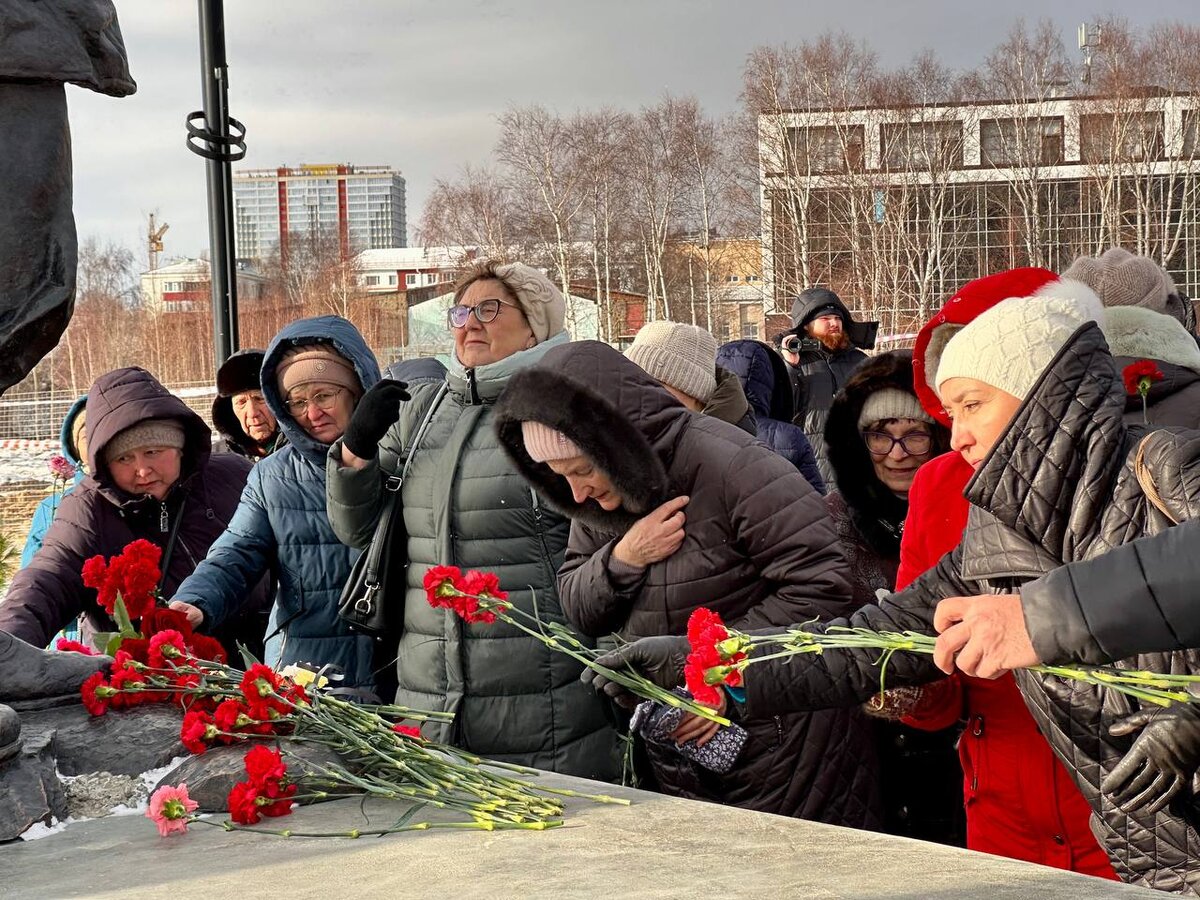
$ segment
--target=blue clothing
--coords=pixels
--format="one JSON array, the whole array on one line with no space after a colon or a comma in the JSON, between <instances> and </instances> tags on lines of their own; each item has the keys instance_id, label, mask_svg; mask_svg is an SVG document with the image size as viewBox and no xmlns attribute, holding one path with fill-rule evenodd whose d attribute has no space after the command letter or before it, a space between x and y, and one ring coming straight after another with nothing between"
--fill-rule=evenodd
<instances>
[{"instance_id":1,"label":"blue clothing","mask_svg":"<svg viewBox=\"0 0 1200 900\"><path fill-rule=\"evenodd\" d=\"M802 428L792 423L794 401L791 384L784 361L764 343L752 340L736 340L719 347L716 365L734 374L739 379L755 416L758 439L794 465L818 492L826 494L826 484L821 475L813 449Z\"/></svg>"},{"instance_id":2,"label":"blue clothing","mask_svg":"<svg viewBox=\"0 0 1200 900\"><path fill-rule=\"evenodd\" d=\"M61 492L56 487L53 493L41 501L35 510L30 529L20 560L20 568L26 567L31 561L35 553L41 549L45 535L53 521L63 497L70 493L86 476L72 441L72 429L77 415L84 410L87 398L86 394L74 401L64 418L60 432L61 452L64 457L75 466L75 475L71 483L65 486Z\"/></svg>"},{"instance_id":3,"label":"blue clothing","mask_svg":"<svg viewBox=\"0 0 1200 900\"><path fill-rule=\"evenodd\" d=\"M231 524L174 596L203 610L206 628L212 628L234 612L262 573L274 568L280 581L268 628L266 663L276 667L300 662L340 667L345 676L342 686L369 689L373 687L373 639L353 633L337 616L337 602L359 551L342 544L333 531L326 513L325 458L330 446L310 437L287 411L277 387L275 372L285 352L295 346L324 340L351 363L365 391L381 379L377 362L358 330L348 321L334 315L295 321L281 330L267 349L262 368L262 392L289 443L253 467Z\"/></svg>"}]
</instances>

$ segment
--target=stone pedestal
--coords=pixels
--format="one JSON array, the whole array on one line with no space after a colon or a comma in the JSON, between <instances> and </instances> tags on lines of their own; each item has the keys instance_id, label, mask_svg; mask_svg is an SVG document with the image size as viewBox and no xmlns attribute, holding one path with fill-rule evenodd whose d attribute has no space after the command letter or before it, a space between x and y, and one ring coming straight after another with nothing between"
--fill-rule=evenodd
<instances>
[{"instance_id":1,"label":"stone pedestal","mask_svg":"<svg viewBox=\"0 0 1200 900\"><path fill-rule=\"evenodd\" d=\"M948 847L645 793L549 774L546 784L630 798L633 806L601 806L569 799L566 825L546 832L418 832L355 840L258 836L194 823L187 835L161 839L150 820L138 817L102 819L70 826L62 834L0 848L6 900L101 892L124 898L275 896L292 898L367 897L677 898L686 896L844 898L904 898L908 900L1093 900L1157 895L1152 891ZM403 814L404 803L337 801L304 808L267 826L305 831L385 827Z\"/></svg>"}]
</instances>

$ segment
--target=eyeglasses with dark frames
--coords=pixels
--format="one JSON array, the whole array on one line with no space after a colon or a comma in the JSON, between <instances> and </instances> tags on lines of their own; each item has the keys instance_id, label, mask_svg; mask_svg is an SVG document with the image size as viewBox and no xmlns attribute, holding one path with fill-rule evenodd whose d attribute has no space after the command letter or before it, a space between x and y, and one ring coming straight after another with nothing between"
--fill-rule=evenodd
<instances>
[{"instance_id":1,"label":"eyeglasses with dark frames","mask_svg":"<svg viewBox=\"0 0 1200 900\"><path fill-rule=\"evenodd\" d=\"M899 444L904 452L910 456L920 456L928 453L932 447L933 436L925 432L911 432L899 438L894 437L884 432L864 431L862 436L870 453L875 456L884 457L890 454L895 445Z\"/></svg>"},{"instance_id":2,"label":"eyeglasses with dark frames","mask_svg":"<svg viewBox=\"0 0 1200 900\"><path fill-rule=\"evenodd\" d=\"M458 329L464 328L473 313L480 324L487 324L495 320L499 314L502 306L514 306L516 305L497 298L490 298L481 301L473 307L457 304L449 308L447 312L448 323L451 328Z\"/></svg>"}]
</instances>

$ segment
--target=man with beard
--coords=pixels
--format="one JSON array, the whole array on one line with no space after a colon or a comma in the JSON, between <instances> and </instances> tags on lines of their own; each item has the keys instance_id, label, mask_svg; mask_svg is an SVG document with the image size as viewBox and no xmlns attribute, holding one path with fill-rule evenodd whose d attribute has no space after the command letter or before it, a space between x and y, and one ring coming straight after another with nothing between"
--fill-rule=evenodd
<instances>
[{"instance_id":1,"label":"man with beard","mask_svg":"<svg viewBox=\"0 0 1200 900\"><path fill-rule=\"evenodd\" d=\"M858 366L868 358L863 351L873 349L878 322L856 322L838 295L829 289L814 287L799 294L794 301L791 313L793 329L783 336L780 349L791 369L799 374L799 388L794 422L803 428L815 453L822 476L827 484L836 483L824 438L825 426L834 397Z\"/></svg>"}]
</instances>

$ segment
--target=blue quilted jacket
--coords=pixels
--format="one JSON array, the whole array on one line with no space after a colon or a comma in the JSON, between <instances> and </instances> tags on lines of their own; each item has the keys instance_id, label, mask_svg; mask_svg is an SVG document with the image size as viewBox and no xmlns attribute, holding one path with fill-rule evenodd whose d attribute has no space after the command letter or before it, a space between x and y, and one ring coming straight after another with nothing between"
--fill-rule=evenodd
<instances>
[{"instance_id":1,"label":"blue quilted jacket","mask_svg":"<svg viewBox=\"0 0 1200 900\"><path fill-rule=\"evenodd\" d=\"M725 344L718 350L717 365L738 377L755 416L758 439L796 466L814 488L823 494L827 491L812 447L802 428L791 423L793 400L791 384L784 361L765 344L754 340L737 340Z\"/></svg>"},{"instance_id":2,"label":"blue quilted jacket","mask_svg":"<svg viewBox=\"0 0 1200 900\"><path fill-rule=\"evenodd\" d=\"M221 622L239 606L249 589L267 569L274 569L280 582L268 627L266 662L274 667L299 662L339 666L346 676L341 686L372 688L372 639L354 634L337 618L337 601L359 551L341 543L330 526L325 501L325 457L329 446L312 439L286 411L276 385L275 370L284 353L293 346L320 340L331 341L337 351L352 362L365 389L381 378L377 362L358 330L347 320L334 316L323 316L293 322L278 333L265 353L262 372L263 393L289 443L253 467L232 522L174 596L203 610L208 627Z\"/></svg>"}]
</instances>

